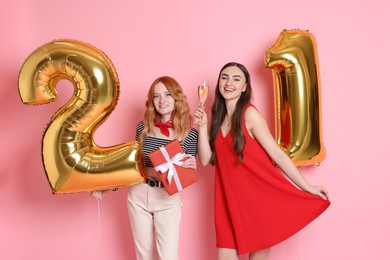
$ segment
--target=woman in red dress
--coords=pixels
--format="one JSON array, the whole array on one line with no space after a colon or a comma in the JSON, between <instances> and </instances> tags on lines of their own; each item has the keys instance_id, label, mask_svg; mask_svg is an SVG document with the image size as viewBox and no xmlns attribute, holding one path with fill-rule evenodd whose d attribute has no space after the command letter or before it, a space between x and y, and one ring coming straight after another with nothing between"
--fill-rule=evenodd
<instances>
[{"instance_id":1,"label":"woman in red dress","mask_svg":"<svg viewBox=\"0 0 390 260\"><path fill-rule=\"evenodd\" d=\"M264 119L258 111L250 102L252 98L252 91L249 72L242 64L231 62L222 67L219 75L212 112L210 131L208 133L207 118L203 106L199 106L195 113L195 122L199 125L198 148L199 161L204 165L211 163L215 168L215 183L214 210L218 255L218 259L238 259L239 254L249 253L249 259L269 259L270 248L296 233L316 218L329 206L328 193L324 187L309 185L300 173L292 161L277 144L270 132ZM276 163L283 172L285 176L273 165L272 160Z\"/></svg>"}]
</instances>

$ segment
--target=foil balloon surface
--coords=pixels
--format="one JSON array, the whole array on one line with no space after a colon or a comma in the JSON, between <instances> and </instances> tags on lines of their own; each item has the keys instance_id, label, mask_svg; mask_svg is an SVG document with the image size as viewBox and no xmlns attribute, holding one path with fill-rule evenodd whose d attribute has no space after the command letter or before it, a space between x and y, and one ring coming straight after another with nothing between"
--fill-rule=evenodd
<instances>
[{"instance_id":1,"label":"foil balloon surface","mask_svg":"<svg viewBox=\"0 0 390 260\"><path fill-rule=\"evenodd\" d=\"M145 168L142 153L142 148L140 143L133 141L109 147L101 147L94 143L94 132L107 118L114 109L118 101L120 85L116 71L112 63L102 51L88 44L78 41L66 39L62 40L55 40L40 47L30 54L22 66L18 80L19 92L22 102L28 105L36 105L49 103L57 100L56 84L60 80L65 79L70 81L74 87L74 93L68 102L57 111L49 123L42 139L42 155L44 167L52 192L58 194L110 189L116 187L127 186L145 181Z\"/></svg>"},{"instance_id":2,"label":"foil balloon surface","mask_svg":"<svg viewBox=\"0 0 390 260\"><path fill-rule=\"evenodd\" d=\"M312 164L319 165L325 158L325 149L322 138L321 97L321 89L317 48L316 41L312 33L306 30L283 30L273 45L265 53L265 67L271 69L273 76L275 99L276 135L275 137L278 144L292 159L296 166L300 167Z\"/></svg>"}]
</instances>

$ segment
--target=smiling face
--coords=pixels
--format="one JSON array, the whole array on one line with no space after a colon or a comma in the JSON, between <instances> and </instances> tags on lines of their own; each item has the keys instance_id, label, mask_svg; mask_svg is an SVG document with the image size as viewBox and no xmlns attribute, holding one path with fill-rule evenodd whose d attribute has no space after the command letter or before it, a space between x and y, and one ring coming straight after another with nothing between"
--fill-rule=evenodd
<instances>
[{"instance_id":1,"label":"smiling face","mask_svg":"<svg viewBox=\"0 0 390 260\"><path fill-rule=\"evenodd\" d=\"M243 72L236 66L231 66L226 68L221 72L219 80L219 90L221 94L224 98L226 100L238 100L243 92L246 90L246 78Z\"/></svg>"},{"instance_id":2,"label":"smiling face","mask_svg":"<svg viewBox=\"0 0 390 260\"><path fill-rule=\"evenodd\" d=\"M162 82L158 82L154 87L153 98L153 103L156 111L161 115L161 119L165 122L169 120L171 118L171 114L173 110L175 105L175 101L165 86Z\"/></svg>"}]
</instances>

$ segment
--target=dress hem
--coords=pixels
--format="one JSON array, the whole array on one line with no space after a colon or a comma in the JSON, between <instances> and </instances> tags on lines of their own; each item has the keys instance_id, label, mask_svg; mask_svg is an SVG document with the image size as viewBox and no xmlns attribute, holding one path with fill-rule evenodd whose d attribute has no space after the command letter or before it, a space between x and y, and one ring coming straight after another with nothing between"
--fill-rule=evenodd
<instances>
[{"instance_id":1,"label":"dress hem","mask_svg":"<svg viewBox=\"0 0 390 260\"><path fill-rule=\"evenodd\" d=\"M312 216L311 220L304 225L299 228L295 231L287 235L282 238L279 239L278 242L274 242L265 244L259 243L259 245L251 247L252 248L239 249L229 246L221 246L217 245L217 248L226 248L233 249L237 250L238 254L245 254L257 251L257 250L261 250L265 249L270 248L288 239L300 231L312 222L326 210L330 205L330 201L329 200L314 214Z\"/></svg>"}]
</instances>

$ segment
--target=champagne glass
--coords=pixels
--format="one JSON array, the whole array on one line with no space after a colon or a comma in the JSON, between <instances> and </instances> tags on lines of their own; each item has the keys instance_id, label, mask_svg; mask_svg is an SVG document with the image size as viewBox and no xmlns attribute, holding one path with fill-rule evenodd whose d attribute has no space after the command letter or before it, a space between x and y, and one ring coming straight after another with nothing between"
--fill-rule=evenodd
<instances>
[{"instance_id":1,"label":"champagne glass","mask_svg":"<svg viewBox=\"0 0 390 260\"><path fill-rule=\"evenodd\" d=\"M208 94L208 85L206 81L204 81L203 84L198 85L198 95L201 106L203 106L206 100L207 100Z\"/></svg>"}]
</instances>

